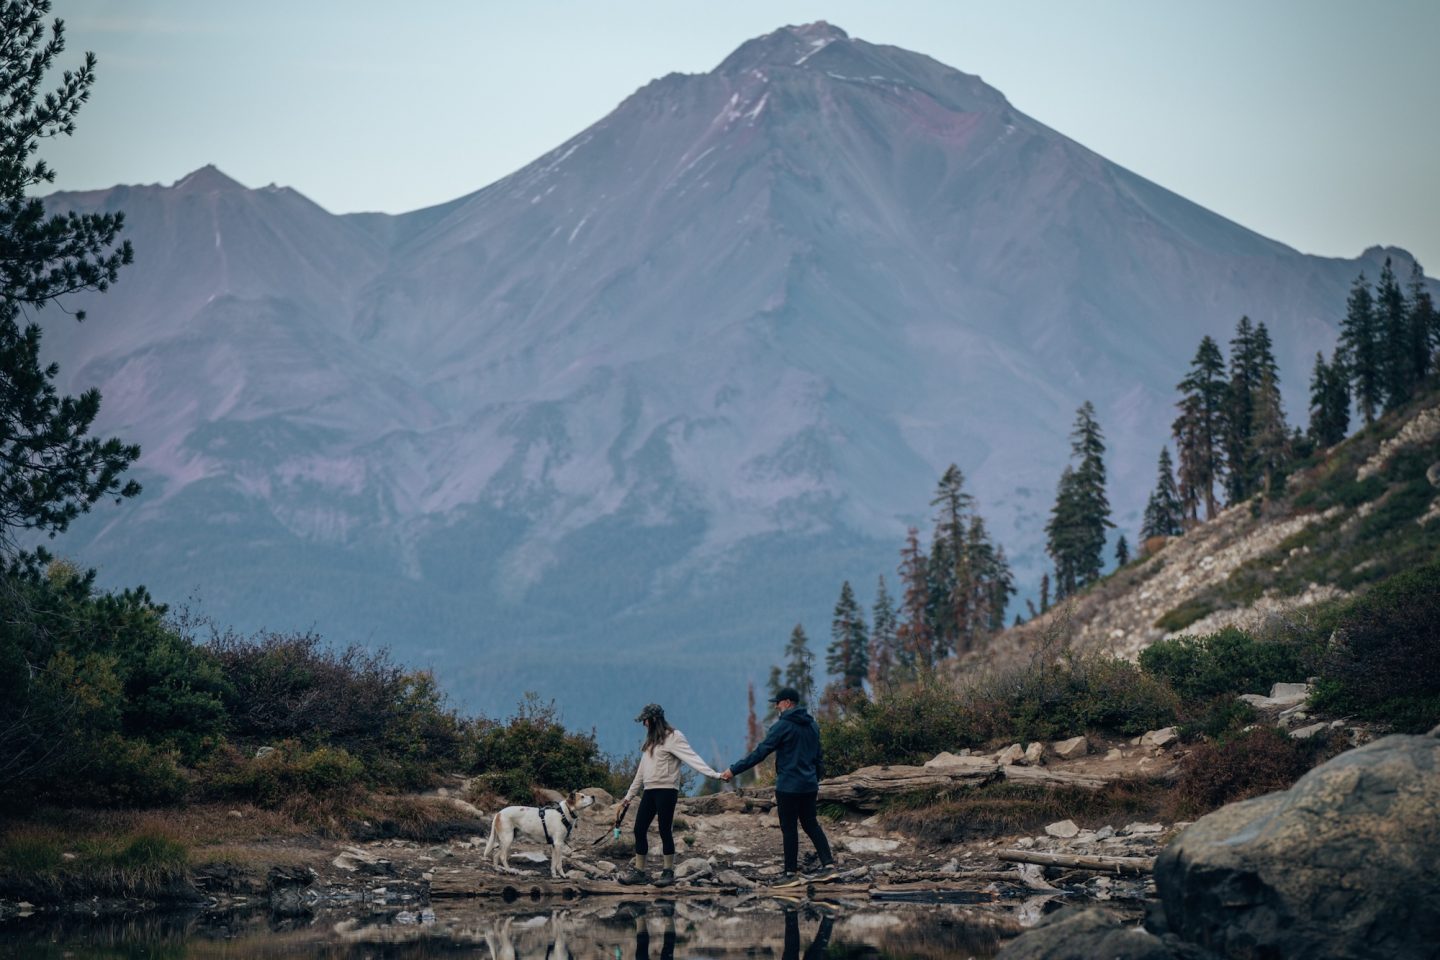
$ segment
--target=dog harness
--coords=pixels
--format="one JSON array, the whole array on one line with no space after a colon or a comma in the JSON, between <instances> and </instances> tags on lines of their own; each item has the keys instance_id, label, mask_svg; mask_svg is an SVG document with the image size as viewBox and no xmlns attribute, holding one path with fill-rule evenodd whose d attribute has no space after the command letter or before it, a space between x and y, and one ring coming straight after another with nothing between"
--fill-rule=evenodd
<instances>
[{"instance_id":1,"label":"dog harness","mask_svg":"<svg viewBox=\"0 0 1440 960\"><path fill-rule=\"evenodd\" d=\"M572 826L572 822L567 817L564 810L560 804L550 804L543 807L537 808L546 844L551 846L555 845L555 841L551 838L546 816L547 812L553 810L559 815L564 829L564 835L560 838L563 840L567 838Z\"/></svg>"}]
</instances>

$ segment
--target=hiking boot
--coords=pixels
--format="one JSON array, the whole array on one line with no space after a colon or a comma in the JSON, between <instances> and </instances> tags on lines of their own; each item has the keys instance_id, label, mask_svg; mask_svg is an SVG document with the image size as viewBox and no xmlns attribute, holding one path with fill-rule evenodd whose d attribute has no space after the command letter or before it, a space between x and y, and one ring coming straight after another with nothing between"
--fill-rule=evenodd
<instances>
[{"instance_id":1,"label":"hiking boot","mask_svg":"<svg viewBox=\"0 0 1440 960\"><path fill-rule=\"evenodd\" d=\"M643 885L648 883L648 873L631 867L615 879L618 883L624 885Z\"/></svg>"},{"instance_id":2,"label":"hiking boot","mask_svg":"<svg viewBox=\"0 0 1440 960\"><path fill-rule=\"evenodd\" d=\"M654 880L653 885L658 887L662 887L672 885L675 881L675 877L673 869L666 868L662 870L658 877Z\"/></svg>"},{"instance_id":3,"label":"hiking boot","mask_svg":"<svg viewBox=\"0 0 1440 960\"><path fill-rule=\"evenodd\" d=\"M837 872L833 864L822 864L819 868L807 874L807 878L811 880L825 880L834 876Z\"/></svg>"},{"instance_id":4,"label":"hiking boot","mask_svg":"<svg viewBox=\"0 0 1440 960\"><path fill-rule=\"evenodd\" d=\"M800 879L797 873L788 871L777 876L771 883L772 886L786 886L796 884Z\"/></svg>"}]
</instances>

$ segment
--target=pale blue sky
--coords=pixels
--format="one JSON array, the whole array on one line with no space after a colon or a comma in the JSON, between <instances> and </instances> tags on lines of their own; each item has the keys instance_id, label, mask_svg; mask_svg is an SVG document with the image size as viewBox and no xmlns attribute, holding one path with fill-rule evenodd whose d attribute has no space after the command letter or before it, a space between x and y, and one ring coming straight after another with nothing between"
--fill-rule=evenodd
<instances>
[{"instance_id":1,"label":"pale blue sky","mask_svg":"<svg viewBox=\"0 0 1440 960\"><path fill-rule=\"evenodd\" d=\"M864 39L914 49L986 80L1027 113L1117 162L1234 220L1307 252L1352 257L1374 242L1406 246L1436 275L1440 267L1440 0L1209 0L1175 3L1153 0L893 0L887 3L828 0L591 2L298 0L56 0L54 12L68 20L71 59L90 49L101 57L99 81L74 138L46 149L66 189L172 181L209 162L252 187L274 182L294 187L332 211L404 211L451 199L494 182L589 125L644 83L669 71L706 72L743 41L785 24L825 19Z\"/></svg>"}]
</instances>

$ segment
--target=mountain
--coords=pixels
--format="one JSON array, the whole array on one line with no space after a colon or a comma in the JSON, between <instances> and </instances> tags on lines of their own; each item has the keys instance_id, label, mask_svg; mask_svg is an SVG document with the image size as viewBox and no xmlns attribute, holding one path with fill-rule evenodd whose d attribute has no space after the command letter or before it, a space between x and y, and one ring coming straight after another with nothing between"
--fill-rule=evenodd
<instances>
[{"instance_id":1,"label":"mountain","mask_svg":"<svg viewBox=\"0 0 1440 960\"><path fill-rule=\"evenodd\" d=\"M174 184L52 195L53 209L124 210L138 259L81 326L50 319L46 339L67 388L101 387L104 428L143 444L141 499L88 516L59 546L115 586L143 582L162 598L197 596L201 610L237 628L316 629L335 641L391 645L402 660L432 665L467 706L504 714L527 689L557 700L568 723L596 727L610 748L630 744L638 704L664 702L705 754L727 752L742 738L746 681L760 685L798 619L821 650L842 578L867 596L880 573L891 578L907 523L928 528L927 501L946 464L958 462L1024 585L1040 579L1043 532L1076 406L1092 399L1110 443L1111 499L1132 536L1172 414L1174 387L1203 333L1226 341L1242 312L1271 328L1293 417L1316 350L1331 345L1350 280L1392 255L1406 277L1407 254L1375 247L1355 261L1312 257L1260 236L1122 168L1018 111L982 80L907 50L867 43L820 22L749 40L709 74L664 76L640 89L602 120L509 177L465 197L415 213L331 215L289 188L247 189L209 166Z\"/></svg>"}]
</instances>

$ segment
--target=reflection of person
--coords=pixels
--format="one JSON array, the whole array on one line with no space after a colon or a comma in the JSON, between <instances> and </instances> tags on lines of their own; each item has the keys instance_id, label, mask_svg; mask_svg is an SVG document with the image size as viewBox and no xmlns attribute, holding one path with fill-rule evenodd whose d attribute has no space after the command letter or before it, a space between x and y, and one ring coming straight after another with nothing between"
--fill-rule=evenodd
<instances>
[{"instance_id":1,"label":"reflection of person","mask_svg":"<svg viewBox=\"0 0 1440 960\"><path fill-rule=\"evenodd\" d=\"M784 918L785 922L784 945L782 960L800 960L799 944L800 936L797 911L786 910ZM824 914L814 939L805 952L803 960L823 960L827 952L833 920L829 914ZM643 959L637 955L637 960Z\"/></svg>"},{"instance_id":2,"label":"reflection of person","mask_svg":"<svg viewBox=\"0 0 1440 960\"><path fill-rule=\"evenodd\" d=\"M645 724L647 732L637 772L623 800L626 808L638 793L641 799L634 826L634 866L617 878L619 883L632 885L646 883L645 861L648 850L648 831L652 822L658 817L664 867L654 885L664 886L674 882L674 858L673 817L678 797L678 780L682 761L710 779L721 777L692 748L682 733L669 725L660 706L653 703L644 707L636 721Z\"/></svg>"},{"instance_id":3,"label":"reflection of person","mask_svg":"<svg viewBox=\"0 0 1440 960\"><path fill-rule=\"evenodd\" d=\"M719 776L726 781L754 766L773 752L776 756L775 798L782 836L784 871L778 882L785 883L795 879L798 868L798 822L813 843L821 865L813 876L818 879L833 874L833 857L828 841L818 821L816 803L822 766L822 758L818 725L799 703L799 693L793 687L780 689L772 699L780 715L761 743L749 754L732 765Z\"/></svg>"},{"instance_id":4,"label":"reflection of person","mask_svg":"<svg viewBox=\"0 0 1440 960\"><path fill-rule=\"evenodd\" d=\"M641 916L636 919L636 939L635 960L649 960L650 936L646 917ZM673 960L676 941L676 934L673 918L666 918L663 931L663 936L659 960Z\"/></svg>"}]
</instances>

